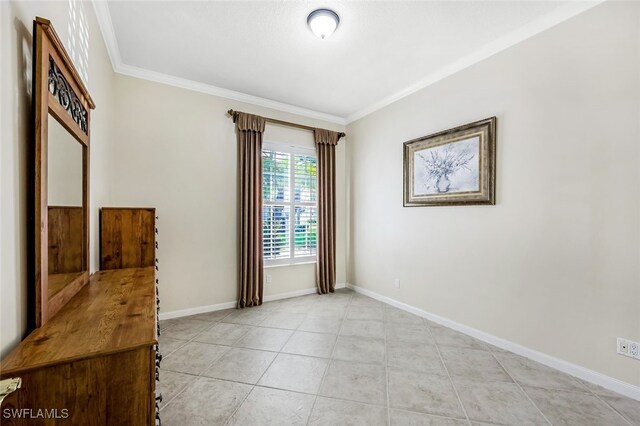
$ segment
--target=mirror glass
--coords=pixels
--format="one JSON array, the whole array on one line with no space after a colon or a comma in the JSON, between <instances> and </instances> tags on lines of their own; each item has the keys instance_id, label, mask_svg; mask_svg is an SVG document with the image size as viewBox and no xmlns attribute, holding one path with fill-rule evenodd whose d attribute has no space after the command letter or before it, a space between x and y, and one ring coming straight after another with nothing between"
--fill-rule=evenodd
<instances>
[{"instance_id":1,"label":"mirror glass","mask_svg":"<svg viewBox=\"0 0 640 426\"><path fill-rule=\"evenodd\" d=\"M83 245L83 145L78 141L59 123L55 117L49 114L48 119L48 178L48 298L50 299L66 286L81 276L86 268L84 264Z\"/></svg>"}]
</instances>

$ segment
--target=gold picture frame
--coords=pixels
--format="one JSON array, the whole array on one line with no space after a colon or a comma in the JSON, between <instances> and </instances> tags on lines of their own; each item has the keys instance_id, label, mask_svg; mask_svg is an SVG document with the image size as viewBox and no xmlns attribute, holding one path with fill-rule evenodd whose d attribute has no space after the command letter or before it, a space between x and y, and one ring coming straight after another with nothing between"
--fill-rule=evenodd
<instances>
[{"instance_id":1,"label":"gold picture frame","mask_svg":"<svg viewBox=\"0 0 640 426\"><path fill-rule=\"evenodd\" d=\"M403 180L404 188L403 202L405 207L422 206L483 205L495 205L496 164L496 116L405 142L403 146L404 154Z\"/></svg>"}]
</instances>

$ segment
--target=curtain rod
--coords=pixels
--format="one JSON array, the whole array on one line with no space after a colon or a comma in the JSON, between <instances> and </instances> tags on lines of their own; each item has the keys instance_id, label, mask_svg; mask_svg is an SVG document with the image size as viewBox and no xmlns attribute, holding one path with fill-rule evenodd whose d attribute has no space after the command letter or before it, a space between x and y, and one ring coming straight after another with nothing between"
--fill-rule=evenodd
<instances>
[{"instance_id":1,"label":"curtain rod","mask_svg":"<svg viewBox=\"0 0 640 426\"><path fill-rule=\"evenodd\" d=\"M313 127L299 124L291 122L275 119L266 117L262 117L266 120L265 121L269 123L282 125L302 129L312 131L316 129ZM227 111L235 123L236 113L241 111L235 111L231 109ZM338 132L339 138L345 137L347 135L343 132Z\"/></svg>"}]
</instances>

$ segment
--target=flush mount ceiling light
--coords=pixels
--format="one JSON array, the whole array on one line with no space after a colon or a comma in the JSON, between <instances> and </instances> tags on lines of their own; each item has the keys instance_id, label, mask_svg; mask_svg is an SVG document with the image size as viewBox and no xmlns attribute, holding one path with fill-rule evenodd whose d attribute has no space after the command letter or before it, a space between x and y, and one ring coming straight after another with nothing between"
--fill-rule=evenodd
<instances>
[{"instance_id":1,"label":"flush mount ceiling light","mask_svg":"<svg viewBox=\"0 0 640 426\"><path fill-rule=\"evenodd\" d=\"M340 20L338 15L334 11L327 9L317 9L310 13L307 19L307 23L312 32L321 39L325 39L332 35L338 27Z\"/></svg>"}]
</instances>

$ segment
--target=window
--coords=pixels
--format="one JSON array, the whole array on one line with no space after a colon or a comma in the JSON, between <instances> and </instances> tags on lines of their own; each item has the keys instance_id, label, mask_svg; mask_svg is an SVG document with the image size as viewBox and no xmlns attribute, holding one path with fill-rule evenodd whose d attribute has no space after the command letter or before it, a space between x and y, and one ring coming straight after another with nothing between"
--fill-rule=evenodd
<instances>
[{"instance_id":1,"label":"window","mask_svg":"<svg viewBox=\"0 0 640 426\"><path fill-rule=\"evenodd\" d=\"M281 144L273 144L265 142L262 153L263 199L263 252L266 265L282 265L314 261L316 254L317 215L317 203L316 157L314 149L288 146Z\"/></svg>"}]
</instances>

